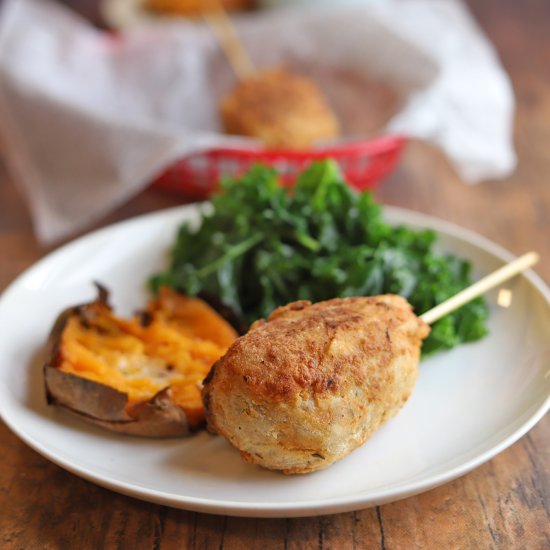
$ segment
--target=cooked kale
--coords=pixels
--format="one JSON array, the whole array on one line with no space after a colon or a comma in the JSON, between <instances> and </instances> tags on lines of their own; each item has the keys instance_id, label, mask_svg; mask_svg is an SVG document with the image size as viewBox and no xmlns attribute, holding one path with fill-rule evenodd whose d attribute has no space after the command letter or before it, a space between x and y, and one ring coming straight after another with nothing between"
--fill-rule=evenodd
<instances>
[{"instance_id":1,"label":"cooked kale","mask_svg":"<svg viewBox=\"0 0 550 550\"><path fill-rule=\"evenodd\" d=\"M205 214L198 230L182 224L171 253L171 264L168 270L153 277L149 284L154 291L164 284L191 295L203 294L214 296L247 324L266 316L276 307L300 299L318 301L336 297L395 293L406 297L419 315L470 284L470 262L434 251L437 234L430 230L416 230L403 226L392 226L384 221L381 206L376 203L369 192L358 193L346 185L334 161L315 162L301 174L290 191L280 185L276 171L258 164L241 178L222 181L221 192L213 196L211 212ZM436 322L423 346L424 354L480 339L487 333L486 322L488 311L483 299L479 298Z\"/></svg>"}]
</instances>

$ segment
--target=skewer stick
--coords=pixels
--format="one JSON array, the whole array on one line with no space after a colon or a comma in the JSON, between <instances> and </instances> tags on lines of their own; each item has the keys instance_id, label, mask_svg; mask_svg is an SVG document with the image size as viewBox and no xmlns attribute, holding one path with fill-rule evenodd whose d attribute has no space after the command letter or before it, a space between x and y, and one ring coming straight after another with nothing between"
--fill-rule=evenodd
<instances>
[{"instance_id":1,"label":"skewer stick","mask_svg":"<svg viewBox=\"0 0 550 550\"><path fill-rule=\"evenodd\" d=\"M420 319L429 324L433 323L468 302L537 263L539 259L539 255L535 252L529 252L491 273L465 289L421 315Z\"/></svg>"},{"instance_id":2,"label":"skewer stick","mask_svg":"<svg viewBox=\"0 0 550 550\"><path fill-rule=\"evenodd\" d=\"M227 58L234 72L239 80L244 80L250 77L256 70L240 40L232 23L226 11L218 0L209 0L207 9L204 11L203 16L210 27Z\"/></svg>"}]
</instances>

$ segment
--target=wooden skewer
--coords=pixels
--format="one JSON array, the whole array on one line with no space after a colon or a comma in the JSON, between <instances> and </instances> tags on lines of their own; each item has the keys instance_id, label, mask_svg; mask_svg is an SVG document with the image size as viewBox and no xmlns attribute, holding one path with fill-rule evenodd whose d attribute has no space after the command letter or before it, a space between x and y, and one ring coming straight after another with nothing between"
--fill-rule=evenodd
<instances>
[{"instance_id":1,"label":"wooden skewer","mask_svg":"<svg viewBox=\"0 0 550 550\"><path fill-rule=\"evenodd\" d=\"M239 80L245 80L254 74L256 70L240 40L232 23L226 11L218 0L209 0L208 4L208 8L204 11L203 16L213 32L217 40L225 54L234 72Z\"/></svg>"},{"instance_id":2,"label":"wooden skewer","mask_svg":"<svg viewBox=\"0 0 550 550\"><path fill-rule=\"evenodd\" d=\"M468 302L537 263L539 259L539 255L535 252L530 252L525 254L493 272L445 301L421 315L420 318L426 323L431 324Z\"/></svg>"}]
</instances>

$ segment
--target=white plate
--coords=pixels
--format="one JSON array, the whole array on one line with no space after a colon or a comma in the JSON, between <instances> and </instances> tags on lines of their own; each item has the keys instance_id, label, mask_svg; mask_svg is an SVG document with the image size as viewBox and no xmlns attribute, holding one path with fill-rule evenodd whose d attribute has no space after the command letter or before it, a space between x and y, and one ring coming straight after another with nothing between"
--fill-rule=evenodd
<instances>
[{"instance_id":1,"label":"white plate","mask_svg":"<svg viewBox=\"0 0 550 550\"><path fill-rule=\"evenodd\" d=\"M550 291L532 271L507 284L514 294L510 309L495 306L494 292L487 297L491 303L490 336L482 341L440 354L422 362L420 380L405 408L357 451L326 470L309 475L288 477L247 465L223 439L202 432L188 439L155 441L117 435L89 425L45 404L41 374L42 348L55 316L65 307L94 298L93 279L109 286L117 311L126 314L146 301L145 279L166 263L166 251L179 224L184 218L197 219L197 208L192 206L163 211L111 226L64 246L29 269L6 290L0 302L0 413L12 430L31 447L65 469L110 489L149 501L192 510L233 515L276 517L304 516L352 510L392 501L424 491L454 478L483 463L516 441L542 417L550 404ZM411 212L387 208L388 220L418 227L433 227L441 233L440 247L473 260L477 275L486 274L512 258L510 254L483 238L455 226Z\"/></svg>"}]
</instances>

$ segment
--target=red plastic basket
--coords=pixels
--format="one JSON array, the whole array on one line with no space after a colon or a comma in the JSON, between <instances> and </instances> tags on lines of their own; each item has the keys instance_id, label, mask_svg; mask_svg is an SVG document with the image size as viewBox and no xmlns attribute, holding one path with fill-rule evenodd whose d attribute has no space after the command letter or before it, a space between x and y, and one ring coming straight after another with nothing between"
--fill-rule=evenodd
<instances>
[{"instance_id":1,"label":"red plastic basket","mask_svg":"<svg viewBox=\"0 0 550 550\"><path fill-rule=\"evenodd\" d=\"M362 190L373 187L394 168L407 139L401 136L382 136L370 140L305 151L262 149L239 149L223 148L213 149L185 157L170 167L154 181L154 185L164 189L199 198L208 197L216 188L221 177L235 177L243 173L253 164L260 163L274 167L281 175L282 181L286 184L291 184L297 174L312 161L330 158L338 162L348 182L357 189Z\"/></svg>"}]
</instances>

